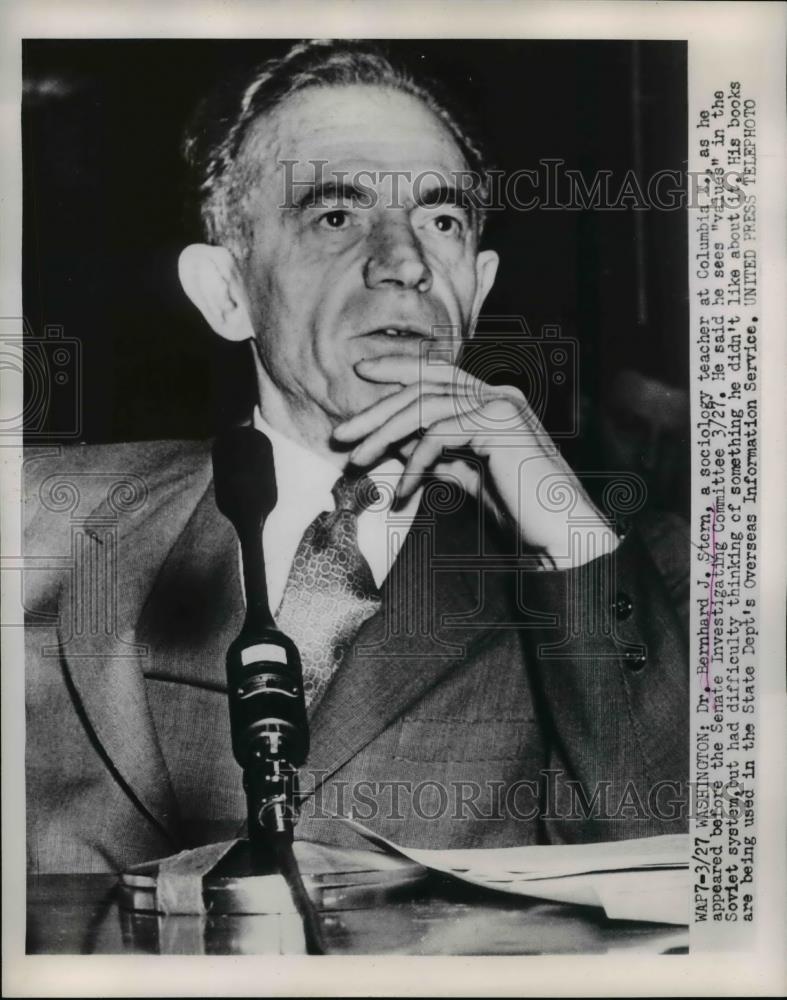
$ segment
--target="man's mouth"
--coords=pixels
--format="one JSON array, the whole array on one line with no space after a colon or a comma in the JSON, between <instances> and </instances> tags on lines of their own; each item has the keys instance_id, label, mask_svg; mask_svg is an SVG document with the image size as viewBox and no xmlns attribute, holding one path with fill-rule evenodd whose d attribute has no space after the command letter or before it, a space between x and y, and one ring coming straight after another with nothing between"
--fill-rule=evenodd
<instances>
[{"instance_id":1,"label":"man's mouth","mask_svg":"<svg viewBox=\"0 0 787 1000\"><path fill-rule=\"evenodd\" d=\"M393 325L372 330L365 334L366 337L384 337L396 339L407 339L422 340L429 337L430 333L420 328L402 325Z\"/></svg>"}]
</instances>

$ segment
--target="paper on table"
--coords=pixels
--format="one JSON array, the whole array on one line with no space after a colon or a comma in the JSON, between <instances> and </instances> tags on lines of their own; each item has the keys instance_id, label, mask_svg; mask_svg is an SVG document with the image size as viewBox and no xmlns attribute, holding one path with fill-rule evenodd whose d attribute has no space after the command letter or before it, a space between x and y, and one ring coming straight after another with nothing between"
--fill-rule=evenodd
<instances>
[{"instance_id":1,"label":"paper on table","mask_svg":"<svg viewBox=\"0 0 787 1000\"><path fill-rule=\"evenodd\" d=\"M429 868L490 889L570 903L603 907L609 918L683 924L689 921L688 835L667 835L619 841L573 845L538 845L508 848L435 850L404 847L378 835L356 821L345 818L347 823L369 840L401 854Z\"/></svg>"},{"instance_id":2,"label":"paper on table","mask_svg":"<svg viewBox=\"0 0 787 1000\"><path fill-rule=\"evenodd\" d=\"M611 919L641 920L645 919L655 922L688 924L690 909L689 892L690 886L688 866L680 868L648 872L644 880L639 872L616 872L613 879L600 879L596 889L607 916Z\"/></svg>"}]
</instances>

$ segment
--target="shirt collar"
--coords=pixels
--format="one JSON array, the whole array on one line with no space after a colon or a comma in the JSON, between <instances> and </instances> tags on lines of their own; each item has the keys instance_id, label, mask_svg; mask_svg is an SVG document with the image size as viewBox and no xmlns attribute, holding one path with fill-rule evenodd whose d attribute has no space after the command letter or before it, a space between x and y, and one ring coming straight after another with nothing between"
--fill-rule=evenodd
<instances>
[{"instance_id":1,"label":"shirt collar","mask_svg":"<svg viewBox=\"0 0 787 1000\"><path fill-rule=\"evenodd\" d=\"M326 504L322 509L333 509L335 505L330 491L341 475L341 470L327 459L272 427L262 415L260 409L256 405L253 416L254 427L269 437L273 448L274 464L278 494L299 505L299 497L303 499L311 495L304 505L313 508L317 497ZM382 490L384 496L389 496L404 466L398 458L388 458L367 472L368 477Z\"/></svg>"},{"instance_id":2,"label":"shirt collar","mask_svg":"<svg viewBox=\"0 0 787 1000\"><path fill-rule=\"evenodd\" d=\"M331 489L340 476L340 470L325 457L312 451L302 444L274 429L263 417L257 405L253 417L254 428L267 435L272 444L277 490L277 494L285 499L285 503L314 508L317 499L328 505L318 509L333 509Z\"/></svg>"}]
</instances>

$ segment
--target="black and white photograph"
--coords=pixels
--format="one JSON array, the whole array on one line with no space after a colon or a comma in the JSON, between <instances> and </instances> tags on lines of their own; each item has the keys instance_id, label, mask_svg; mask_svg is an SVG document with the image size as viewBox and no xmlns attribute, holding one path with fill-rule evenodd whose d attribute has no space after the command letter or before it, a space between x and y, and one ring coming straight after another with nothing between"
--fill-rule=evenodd
<instances>
[{"instance_id":1,"label":"black and white photograph","mask_svg":"<svg viewBox=\"0 0 787 1000\"><path fill-rule=\"evenodd\" d=\"M755 916L762 786L755 784L761 649L758 614L768 608L759 568L765 328L762 253L764 114L749 85L722 73L706 100L686 35L483 37L353 30L266 32L263 16L252 31L29 34L20 38L21 310L2 308L3 363L24 389L18 406L4 405L2 432L19 453L19 551L3 564L19 578L19 604L2 633L24 641L24 730L16 763L24 810L16 817L27 897L15 907L25 956L301 957L318 979L324 956L432 957L639 956L674 964L704 952L715 922L745 927ZM277 978L257 994L293 995L295 987Z\"/></svg>"}]
</instances>

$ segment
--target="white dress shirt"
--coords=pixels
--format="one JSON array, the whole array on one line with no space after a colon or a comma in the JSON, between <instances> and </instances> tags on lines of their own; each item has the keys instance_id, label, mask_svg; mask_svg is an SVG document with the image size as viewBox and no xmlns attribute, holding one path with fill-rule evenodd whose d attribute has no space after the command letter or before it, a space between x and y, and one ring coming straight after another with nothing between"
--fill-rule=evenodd
<instances>
[{"instance_id":1,"label":"white dress shirt","mask_svg":"<svg viewBox=\"0 0 787 1000\"><path fill-rule=\"evenodd\" d=\"M277 503L265 523L263 531L263 547L270 608L275 615L281 601L295 553L306 529L319 513L336 509L331 490L342 473L333 463L272 428L262 416L257 406L254 413L254 426L267 435L272 445L277 491ZM381 501L358 515L358 537L359 549L367 561L378 589L386 578L399 552L416 513L422 490L418 490L396 511L391 510L392 494L403 468L402 462L396 459L388 459L366 473L380 490Z\"/></svg>"}]
</instances>

